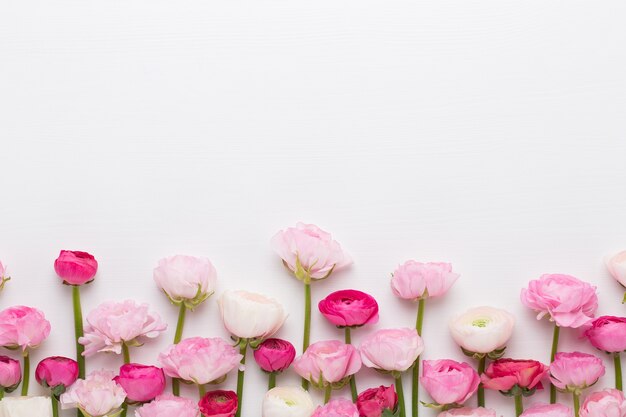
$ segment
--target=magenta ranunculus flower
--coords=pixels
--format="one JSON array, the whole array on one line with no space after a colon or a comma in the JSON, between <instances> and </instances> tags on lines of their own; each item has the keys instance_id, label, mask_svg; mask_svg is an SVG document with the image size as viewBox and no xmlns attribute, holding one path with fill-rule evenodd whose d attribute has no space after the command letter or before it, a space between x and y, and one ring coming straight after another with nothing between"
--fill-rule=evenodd
<instances>
[{"instance_id":1,"label":"magenta ranunculus flower","mask_svg":"<svg viewBox=\"0 0 626 417\"><path fill-rule=\"evenodd\" d=\"M221 338L209 338L194 337L181 340L179 344L171 345L159 355L158 360L166 375L173 378L179 378L191 383L202 384L219 381L226 377L226 374L238 366L242 357L234 347Z\"/></svg>"},{"instance_id":2,"label":"magenta ranunculus flower","mask_svg":"<svg viewBox=\"0 0 626 417\"><path fill-rule=\"evenodd\" d=\"M270 338L261 343L254 351L254 357L256 362L263 371L271 373L274 372L282 372L290 366L294 359L296 354L295 347L288 341L274 338Z\"/></svg>"},{"instance_id":3,"label":"magenta ranunculus flower","mask_svg":"<svg viewBox=\"0 0 626 417\"><path fill-rule=\"evenodd\" d=\"M412 260L411 259L398 267L392 275L391 283L391 287L395 295L403 299L414 300L439 297L445 294L458 278L459 274L453 272L451 264L440 262L433 262L423 263Z\"/></svg>"},{"instance_id":4,"label":"magenta ranunculus flower","mask_svg":"<svg viewBox=\"0 0 626 417\"><path fill-rule=\"evenodd\" d=\"M356 406L350 401L346 399L337 399L329 402L323 406L318 406L314 412L311 417L359 417L359 412Z\"/></svg>"},{"instance_id":5,"label":"magenta ranunculus flower","mask_svg":"<svg viewBox=\"0 0 626 417\"><path fill-rule=\"evenodd\" d=\"M14 391L22 380L21 367L20 362L16 360L6 356L0 356L0 387L6 392L10 392Z\"/></svg>"},{"instance_id":6,"label":"magenta ranunculus flower","mask_svg":"<svg viewBox=\"0 0 626 417\"><path fill-rule=\"evenodd\" d=\"M151 401L158 396L163 393L165 386L165 377L162 369L154 366L150 366L132 363L121 365L118 376L113 379L126 391L128 403L143 403Z\"/></svg>"},{"instance_id":7,"label":"magenta ranunculus flower","mask_svg":"<svg viewBox=\"0 0 626 417\"><path fill-rule=\"evenodd\" d=\"M626 350L626 318L622 317L608 316L602 316L597 318L591 323L591 327L585 331L585 335L593 346L598 349L610 353L618 353Z\"/></svg>"},{"instance_id":8,"label":"magenta ranunculus flower","mask_svg":"<svg viewBox=\"0 0 626 417\"><path fill-rule=\"evenodd\" d=\"M75 408L79 408L92 417L103 417L112 414L116 414L126 397L124 390L121 386L114 381L114 372L102 370L91 372L86 379L79 379L72 385L68 389L65 393L61 395L60 402L63 409Z\"/></svg>"},{"instance_id":9,"label":"magenta ranunculus flower","mask_svg":"<svg viewBox=\"0 0 626 417\"><path fill-rule=\"evenodd\" d=\"M587 396L580 409L580 417L622 417L626 416L626 400L622 391L610 388L604 390L595 392Z\"/></svg>"},{"instance_id":10,"label":"magenta ranunculus flower","mask_svg":"<svg viewBox=\"0 0 626 417\"><path fill-rule=\"evenodd\" d=\"M206 258L181 255L176 255L159 260L158 265L153 272L153 278L159 288L167 295L171 302L177 305L184 303L186 307L192 310L214 293L217 280L217 274L215 269L210 260Z\"/></svg>"},{"instance_id":11,"label":"magenta ranunculus flower","mask_svg":"<svg viewBox=\"0 0 626 417\"><path fill-rule=\"evenodd\" d=\"M484 407L474 408L464 407L462 408L456 408L449 410L441 412L437 417L496 417L496 412L492 409L482 408Z\"/></svg>"},{"instance_id":12,"label":"magenta ranunculus flower","mask_svg":"<svg viewBox=\"0 0 626 417\"><path fill-rule=\"evenodd\" d=\"M360 417L381 417L384 411L388 410L394 413L398 406L398 398L393 385L389 386L382 386L382 385L376 388L371 388L366 390L359 394L356 403Z\"/></svg>"},{"instance_id":13,"label":"magenta ranunculus flower","mask_svg":"<svg viewBox=\"0 0 626 417\"><path fill-rule=\"evenodd\" d=\"M157 397L154 401L153 401L142 406L135 411L135 417L200 417L200 412L196 402L189 399L168 394Z\"/></svg>"},{"instance_id":14,"label":"magenta ranunculus flower","mask_svg":"<svg viewBox=\"0 0 626 417\"><path fill-rule=\"evenodd\" d=\"M140 346L148 339L154 338L160 335L167 327L158 314L149 310L148 304L138 304L132 300L126 300L121 302L115 302L111 301L102 303L88 314L86 319L87 323L83 337L79 338L79 342L86 347L83 356L90 356L98 352L112 352L118 354L122 353L122 345L133 346Z\"/></svg>"},{"instance_id":15,"label":"magenta ranunculus flower","mask_svg":"<svg viewBox=\"0 0 626 417\"><path fill-rule=\"evenodd\" d=\"M424 351L424 345L416 330L412 328L401 328L397 329L382 329L369 334L363 339L359 348L363 364L368 367L383 371L394 371L403 372L410 368L418 357Z\"/></svg>"},{"instance_id":16,"label":"magenta ranunculus flower","mask_svg":"<svg viewBox=\"0 0 626 417\"><path fill-rule=\"evenodd\" d=\"M580 390L594 385L605 372L605 367L602 360L594 355L578 352L558 352L555 357L549 368L551 381L557 388L563 391L580 393Z\"/></svg>"},{"instance_id":17,"label":"magenta ranunculus flower","mask_svg":"<svg viewBox=\"0 0 626 417\"><path fill-rule=\"evenodd\" d=\"M524 305L538 312L537 320L547 316L561 327L579 328L592 320L598 307L598 300L595 287L572 276L560 274L546 274L537 279L529 282L528 288L522 289L521 300Z\"/></svg>"},{"instance_id":18,"label":"magenta ranunculus flower","mask_svg":"<svg viewBox=\"0 0 626 417\"><path fill-rule=\"evenodd\" d=\"M533 360L518 360L506 358L502 358L492 362L481 376L482 382L485 388L504 392L508 392L515 387L528 391L535 389L542 389L541 380L547 375L549 368L540 362Z\"/></svg>"},{"instance_id":19,"label":"magenta ranunculus flower","mask_svg":"<svg viewBox=\"0 0 626 417\"><path fill-rule=\"evenodd\" d=\"M370 295L360 291L354 290L340 290L330 294L324 299L319 302L318 307L320 311L328 321L339 328L350 327L358 327L367 324L373 324L378 322L378 305L375 299Z\"/></svg>"},{"instance_id":20,"label":"magenta ranunculus flower","mask_svg":"<svg viewBox=\"0 0 626 417\"><path fill-rule=\"evenodd\" d=\"M520 417L574 417L572 409L564 405L560 404L536 404L531 407L527 409L522 413Z\"/></svg>"},{"instance_id":21,"label":"magenta ranunculus flower","mask_svg":"<svg viewBox=\"0 0 626 417\"><path fill-rule=\"evenodd\" d=\"M94 257L94 256L86 252L62 250L59 256L54 263L54 267L57 275L63 279L64 283L71 285L82 285L90 282L93 280L98 268L98 263Z\"/></svg>"},{"instance_id":22,"label":"magenta ranunculus flower","mask_svg":"<svg viewBox=\"0 0 626 417\"><path fill-rule=\"evenodd\" d=\"M30 348L34 348L41 344L49 335L51 328L50 324L46 319L43 312L35 308L24 306L15 306L0 311L0 346L11 349L21 348L22 352Z\"/></svg>"},{"instance_id":23,"label":"magenta ranunculus flower","mask_svg":"<svg viewBox=\"0 0 626 417\"><path fill-rule=\"evenodd\" d=\"M480 377L470 365L464 362L458 362L447 359L442 360L429 360L423 361L423 368L422 375L420 380L422 385L436 403L438 405L462 405L476 392L480 383Z\"/></svg>"},{"instance_id":24,"label":"magenta ranunculus flower","mask_svg":"<svg viewBox=\"0 0 626 417\"><path fill-rule=\"evenodd\" d=\"M35 375L37 382L43 386L54 390L56 387L61 386L66 388L73 384L77 380L79 372L78 363L74 360L66 357L58 356L51 356L40 361L36 368Z\"/></svg>"},{"instance_id":25,"label":"magenta ranunculus flower","mask_svg":"<svg viewBox=\"0 0 626 417\"><path fill-rule=\"evenodd\" d=\"M198 404L202 415L206 417L231 417L235 416L238 408L238 400L237 395L234 391L216 390L207 393L201 398Z\"/></svg>"},{"instance_id":26,"label":"magenta ranunculus flower","mask_svg":"<svg viewBox=\"0 0 626 417\"><path fill-rule=\"evenodd\" d=\"M299 375L320 388L337 383L343 382L346 378L356 373L361 367L361 360L357 349L351 345L335 340L315 342L306 350L304 354L295 359L294 364L294 369Z\"/></svg>"}]
</instances>

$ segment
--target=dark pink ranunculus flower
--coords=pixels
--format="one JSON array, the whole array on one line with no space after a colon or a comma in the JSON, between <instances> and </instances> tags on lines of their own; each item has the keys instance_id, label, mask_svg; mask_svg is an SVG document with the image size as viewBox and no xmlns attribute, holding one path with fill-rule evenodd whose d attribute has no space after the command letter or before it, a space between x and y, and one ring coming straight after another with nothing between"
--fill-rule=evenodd
<instances>
[{"instance_id":1,"label":"dark pink ranunculus flower","mask_svg":"<svg viewBox=\"0 0 626 417\"><path fill-rule=\"evenodd\" d=\"M158 396L163 393L165 386L165 377L162 369L154 366L150 366L132 363L125 364L120 367L119 375L113 379L123 388L127 395L127 400L132 403L143 403L151 401Z\"/></svg>"},{"instance_id":2,"label":"dark pink ranunculus flower","mask_svg":"<svg viewBox=\"0 0 626 417\"><path fill-rule=\"evenodd\" d=\"M282 372L288 368L294 360L296 353L294 346L289 342L285 340L273 338L270 338L261 343L254 351L254 356L255 360L261 369L266 372Z\"/></svg>"},{"instance_id":3,"label":"dark pink ranunculus flower","mask_svg":"<svg viewBox=\"0 0 626 417\"><path fill-rule=\"evenodd\" d=\"M238 408L238 399L236 393L232 391L217 390L206 393L201 399L198 404L202 415L206 417L234 417Z\"/></svg>"},{"instance_id":4,"label":"dark pink ranunculus flower","mask_svg":"<svg viewBox=\"0 0 626 417\"><path fill-rule=\"evenodd\" d=\"M340 290L330 294L324 299L319 302L318 307L323 316L334 325L338 327L357 327L372 323L378 322L378 305L375 299L368 294L357 290Z\"/></svg>"},{"instance_id":5,"label":"dark pink ranunculus flower","mask_svg":"<svg viewBox=\"0 0 626 417\"><path fill-rule=\"evenodd\" d=\"M481 377L484 388L506 392L517 386L523 389L530 390L535 388L542 389L541 380L547 375L549 368L540 362L533 360L519 360L504 358L495 361L491 363Z\"/></svg>"},{"instance_id":6,"label":"dark pink ranunculus flower","mask_svg":"<svg viewBox=\"0 0 626 417\"><path fill-rule=\"evenodd\" d=\"M359 411L360 417L381 417L383 412L386 410L395 411L398 404L398 398L393 385L389 386L380 386L376 388L371 388L364 391L358 395L356 404Z\"/></svg>"},{"instance_id":7,"label":"dark pink ranunculus flower","mask_svg":"<svg viewBox=\"0 0 626 417\"><path fill-rule=\"evenodd\" d=\"M585 335L593 346L600 350L611 353L621 352L626 350L626 318L622 317L608 316L602 316L597 318L591 323L591 327L585 331Z\"/></svg>"},{"instance_id":8,"label":"dark pink ranunculus flower","mask_svg":"<svg viewBox=\"0 0 626 417\"><path fill-rule=\"evenodd\" d=\"M35 374L37 382L43 386L46 387L54 388L60 385L67 387L71 385L77 380L79 372L78 363L74 360L66 357L57 356L47 357L38 363Z\"/></svg>"},{"instance_id":9,"label":"dark pink ranunculus flower","mask_svg":"<svg viewBox=\"0 0 626 417\"><path fill-rule=\"evenodd\" d=\"M62 278L65 283L72 285L82 285L93 280L98 268L98 263L94 257L94 256L86 252L62 250L58 258L55 260L54 265L55 270L58 276Z\"/></svg>"}]
</instances>

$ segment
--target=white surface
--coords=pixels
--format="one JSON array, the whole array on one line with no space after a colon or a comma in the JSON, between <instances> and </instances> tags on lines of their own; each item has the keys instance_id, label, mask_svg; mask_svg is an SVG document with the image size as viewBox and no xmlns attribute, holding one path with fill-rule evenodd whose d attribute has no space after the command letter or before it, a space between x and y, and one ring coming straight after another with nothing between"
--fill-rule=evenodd
<instances>
[{"instance_id":1,"label":"white surface","mask_svg":"<svg viewBox=\"0 0 626 417\"><path fill-rule=\"evenodd\" d=\"M131 352L135 361L151 363L173 337L176 311L152 283L151 272L160 257L180 253L210 256L219 273L219 289L244 288L273 295L285 304L291 315L280 335L301 345L302 286L285 271L267 243L277 230L303 220L330 230L356 260L353 268L313 287L315 301L335 289L356 288L373 293L381 304L381 326L412 326L415 306L396 300L388 287L389 273L405 259L448 260L462 276L447 298L427 305L424 358L464 358L447 334L448 317L471 306L486 304L509 308L520 320L507 356L548 360L551 328L519 304L519 291L527 281L547 272L567 272L598 285L601 313L624 314L621 288L610 279L602 264L602 256L626 246L626 118L626 25L626 2L460 1L423 2L321 1L308 2L108 1L4 1L0 3L0 117L1 163L0 256L14 277L0 297L0 305L29 304L44 309L54 328L48 341L34 353L34 361L51 354L74 355L70 292L56 279L51 265L60 249L82 249L95 254L101 265L97 280L83 291L85 313L102 300L130 298L149 302L172 325L164 337ZM189 317L184 335L224 335L214 297ZM257 417L266 382L249 357L244 414ZM313 340L341 336L316 313L313 320ZM490 391L486 400L506 416L513 415L513 401ZM366 370L358 378L359 388L391 382ZM89 368L119 365L121 358L102 355L88 361ZM591 350L565 330L561 349ZM526 402L547 401L547 391ZM232 374L223 387L234 388L236 378ZM298 382L292 375L280 378L279 383ZM610 368L600 385L612 384ZM356 342L368 330L355 331Z\"/></svg>"}]
</instances>

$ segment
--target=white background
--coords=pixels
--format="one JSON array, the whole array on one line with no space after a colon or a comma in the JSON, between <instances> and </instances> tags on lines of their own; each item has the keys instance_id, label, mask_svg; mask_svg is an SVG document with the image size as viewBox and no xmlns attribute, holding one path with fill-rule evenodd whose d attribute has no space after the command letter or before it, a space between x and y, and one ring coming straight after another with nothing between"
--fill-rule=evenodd
<instances>
[{"instance_id":1,"label":"white background","mask_svg":"<svg viewBox=\"0 0 626 417\"><path fill-rule=\"evenodd\" d=\"M160 257L178 253L208 256L219 272L219 290L240 288L267 293L282 301L291 315L279 335L301 344L302 286L285 271L268 245L274 232L303 219L331 231L355 260L354 267L314 286L314 301L336 289L357 288L374 294L382 307L380 324L355 332L355 341L374 327L412 326L416 306L395 299L388 285L391 271L406 259L451 261L461 277L446 298L427 304L424 358L464 358L449 337L446 323L453 314L483 303L511 310L519 320L507 356L548 360L552 327L521 306L518 292L529 280L549 272L569 273L598 285L600 313L623 314L622 290L603 269L603 256L626 247L626 47L626 4L622 1L444 1L438 2L312 1L32 1L0 1L0 257L14 277L0 296L1 307L24 303L42 308L53 325L50 338L33 355L34 364L46 355L74 355L70 291L55 277L52 264L60 249L87 250L101 262L98 277L83 292L85 314L103 300L130 298L149 303L172 325L161 338L131 352L133 360L151 364L172 339L177 311L152 283L152 270ZM185 335L225 336L214 296L188 318ZM244 416L258 417L266 381L249 357ZM312 340L341 336L314 311ZM513 415L513 401L489 391L486 401L507 417ZM574 332L564 331L562 349L592 351ZM359 388L391 382L367 369L358 375ZM117 367L122 358L100 355L88 360L88 368ZM611 365L599 386L612 385ZM526 403L548 400L544 390ZM278 382L298 383L291 372ZM223 386L234 389L236 378L232 374ZM33 380L32 393L43 392Z\"/></svg>"}]
</instances>

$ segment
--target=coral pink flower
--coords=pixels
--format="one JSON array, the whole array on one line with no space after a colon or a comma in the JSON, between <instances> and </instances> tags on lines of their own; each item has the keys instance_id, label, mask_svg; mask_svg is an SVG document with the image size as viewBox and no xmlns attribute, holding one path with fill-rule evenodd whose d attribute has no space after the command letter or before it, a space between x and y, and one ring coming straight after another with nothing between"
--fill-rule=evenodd
<instances>
[{"instance_id":1,"label":"coral pink flower","mask_svg":"<svg viewBox=\"0 0 626 417\"><path fill-rule=\"evenodd\" d=\"M254 350L254 357L256 362L263 371L268 372L282 372L288 368L294 360L296 353L294 346L288 341L280 339L268 339L260 344L258 348Z\"/></svg>"},{"instance_id":2,"label":"coral pink flower","mask_svg":"<svg viewBox=\"0 0 626 417\"><path fill-rule=\"evenodd\" d=\"M127 400L132 403L144 403L152 400L159 395L162 394L165 387L165 377L162 369L154 366L149 366L131 363L125 364L120 367L119 375L113 379L123 388L127 395Z\"/></svg>"},{"instance_id":3,"label":"coral pink flower","mask_svg":"<svg viewBox=\"0 0 626 417\"><path fill-rule=\"evenodd\" d=\"M359 412L357 408L351 401L344 399L337 399L331 401L323 406L319 406L314 412L311 417L359 417Z\"/></svg>"},{"instance_id":4,"label":"coral pink flower","mask_svg":"<svg viewBox=\"0 0 626 417\"><path fill-rule=\"evenodd\" d=\"M422 385L437 404L442 405L463 404L476 392L480 383L480 377L473 368L467 363L444 359L446 360L429 360L423 361L423 372L420 380Z\"/></svg>"},{"instance_id":5,"label":"coral pink flower","mask_svg":"<svg viewBox=\"0 0 626 417\"><path fill-rule=\"evenodd\" d=\"M142 345L146 339L154 338L161 334L167 327L156 312L150 312L147 304L137 304L133 299L120 302L105 302L101 304L88 314L84 337L79 338L79 342L86 347L83 356L90 356L98 352L113 352L120 355L123 345L134 346Z\"/></svg>"},{"instance_id":6,"label":"coral pink flower","mask_svg":"<svg viewBox=\"0 0 626 417\"><path fill-rule=\"evenodd\" d=\"M433 262L423 263L412 260L409 260L397 268L392 276L391 283L391 287L395 295L403 299L414 300L439 297L445 294L458 278L459 274L453 273L451 264Z\"/></svg>"},{"instance_id":7,"label":"coral pink flower","mask_svg":"<svg viewBox=\"0 0 626 417\"><path fill-rule=\"evenodd\" d=\"M622 417L626 416L626 400L622 391L610 388L604 390L595 392L587 396L580 409L580 417Z\"/></svg>"},{"instance_id":8,"label":"coral pink flower","mask_svg":"<svg viewBox=\"0 0 626 417\"><path fill-rule=\"evenodd\" d=\"M38 363L35 374L37 382L43 386L53 388L60 386L68 387L74 383L78 378L79 370L78 363L74 360L66 357L56 356L48 357Z\"/></svg>"},{"instance_id":9,"label":"coral pink flower","mask_svg":"<svg viewBox=\"0 0 626 417\"><path fill-rule=\"evenodd\" d=\"M302 377L310 381L321 388L329 384L337 383L354 374L361 368L361 361L357 349L351 345L343 343L337 340L315 342L310 345L303 355L295 359L294 364L294 370Z\"/></svg>"},{"instance_id":10,"label":"coral pink flower","mask_svg":"<svg viewBox=\"0 0 626 417\"><path fill-rule=\"evenodd\" d=\"M530 281L527 289L522 289L521 300L524 305L538 312L537 320L547 315L560 327L578 328L586 324L593 318L598 307L598 300L595 287L572 276L560 274L546 274L535 280Z\"/></svg>"},{"instance_id":11,"label":"coral pink flower","mask_svg":"<svg viewBox=\"0 0 626 417\"><path fill-rule=\"evenodd\" d=\"M608 316L603 316L595 319L591 324L591 327L585 331L585 335L593 346L600 350L610 353L614 353L621 352L626 350L626 318L622 317Z\"/></svg>"},{"instance_id":12,"label":"coral pink flower","mask_svg":"<svg viewBox=\"0 0 626 417\"><path fill-rule=\"evenodd\" d=\"M217 390L206 393L200 400L198 405L203 416L208 417L234 417L238 408L238 399L236 393L232 391Z\"/></svg>"},{"instance_id":13,"label":"coral pink flower","mask_svg":"<svg viewBox=\"0 0 626 417\"><path fill-rule=\"evenodd\" d=\"M571 409L565 405L559 404L537 404L527 409L522 413L520 417L573 417L573 413Z\"/></svg>"},{"instance_id":14,"label":"coral pink flower","mask_svg":"<svg viewBox=\"0 0 626 417\"><path fill-rule=\"evenodd\" d=\"M74 408L79 408L92 417L103 417L114 413L122 404L126 397L124 389L113 380L114 376L113 372L101 370L90 373L85 380L79 379L61 396L60 401L63 409Z\"/></svg>"},{"instance_id":15,"label":"coral pink flower","mask_svg":"<svg viewBox=\"0 0 626 417\"><path fill-rule=\"evenodd\" d=\"M342 290L331 293L324 299L319 302L318 307L323 316L334 325L341 328L346 327L357 327L378 322L378 305L375 299L370 295L360 291L354 290Z\"/></svg>"},{"instance_id":16,"label":"coral pink flower","mask_svg":"<svg viewBox=\"0 0 626 417\"><path fill-rule=\"evenodd\" d=\"M186 307L192 310L214 293L217 280L217 274L215 269L209 259L183 255L176 255L159 260L158 265L153 272L153 278L157 285L168 297L174 304L179 305L183 302Z\"/></svg>"},{"instance_id":17,"label":"coral pink flower","mask_svg":"<svg viewBox=\"0 0 626 417\"><path fill-rule=\"evenodd\" d=\"M21 368L20 362L14 359L4 356L0 356L0 387L6 392L11 392L17 388L22 379Z\"/></svg>"},{"instance_id":18,"label":"coral pink flower","mask_svg":"<svg viewBox=\"0 0 626 417\"><path fill-rule=\"evenodd\" d=\"M472 408L465 407L461 408L456 408L440 413L437 417L496 417L496 412L493 410L480 407L478 408Z\"/></svg>"},{"instance_id":19,"label":"coral pink flower","mask_svg":"<svg viewBox=\"0 0 626 417\"><path fill-rule=\"evenodd\" d=\"M360 347L361 357L364 365L368 367L386 371L398 371L403 372L410 368L418 357L424 350L424 345L416 330L412 328L400 328L398 329L384 329L368 334L362 341Z\"/></svg>"},{"instance_id":20,"label":"coral pink flower","mask_svg":"<svg viewBox=\"0 0 626 417\"><path fill-rule=\"evenodd\" d=\"M193 337L182 340L179 344L169 346L164 352L160 354L158 360L167 376L180 379L197 384L204 384L219 381L226 377L226 374L238 366L242 357L233 346L220 338L207 338Z\"/></svg>"},{"instance_id":21,"label":"coral pink flower","mask_svg":"<svg viewBox=\"0 0 626 417\"><path fill-rule=\"evenodd\" d=\"M98 268L98 263L94 257L94 256L86 252L62 250L58 258L55 260L54 265L55 270L58 276L62 278L65 283L72 285L82 285L93 280Z\"/></svg>"},{"instance_id":22,"label":"coral pink flower","mask_svg":"<svg viewBox=\"0 0 626 417\"><path fill-rule=\"evenodd\" d=\"M170 394L166 394L158 397L153 401L138 408L135 412L135 417L200 417L200 412L196 403L188 398L174 396Z\"/></svg>"},{"instance_id":23,"label":"coral pink flower","mask_svg":"<svg viewBox=\"0 0 626 417\"><path fill-rule=\"evenodd\" d=\"M0 346L12 349L21 348L23 352L29 348L35 348L44 341L49 335L51 328L50 324L46 319L43 313L38 309L25 306L14 306L1 311L0 314Z\"/></svg>"},{"instance_id":24,"label":"coral pink flower","mask_svg":"<svg viewBox=\"0 0 626 417\"><path fill-rule=\"evenodd\" d=\"M525 390L542 389L541 380L547 375L549 368L538 361L530 360L518 360L503 358L492 362L481 377L484 388L506 392L517 386Z\"/></svg>"},{"instance_id":25,"label":"coral pink flower","mask_svg":"<svg viewBox=\"0 0 626 417\"><path fill-rule=\"evenodd\" d=\"M376 388L371 388L364 391L358 395L356 404L361 417L381 417L383 412L387 410L395 412L398 405L398 398L393 385L387 387L382 385Z\"/></svg>"},{"instance_id":26,"label":"coral pink flower","mask_svg":"<svg viewBox=\"0 0 626 417\"><path fill-rule=\"evenodd\" d=\"M593 385L605 372L605 367L601 359L593 355L579 352L558 352L555 357L549 368L551 381L559 390L574 392Z\"/></svg>"}]
</instances>

